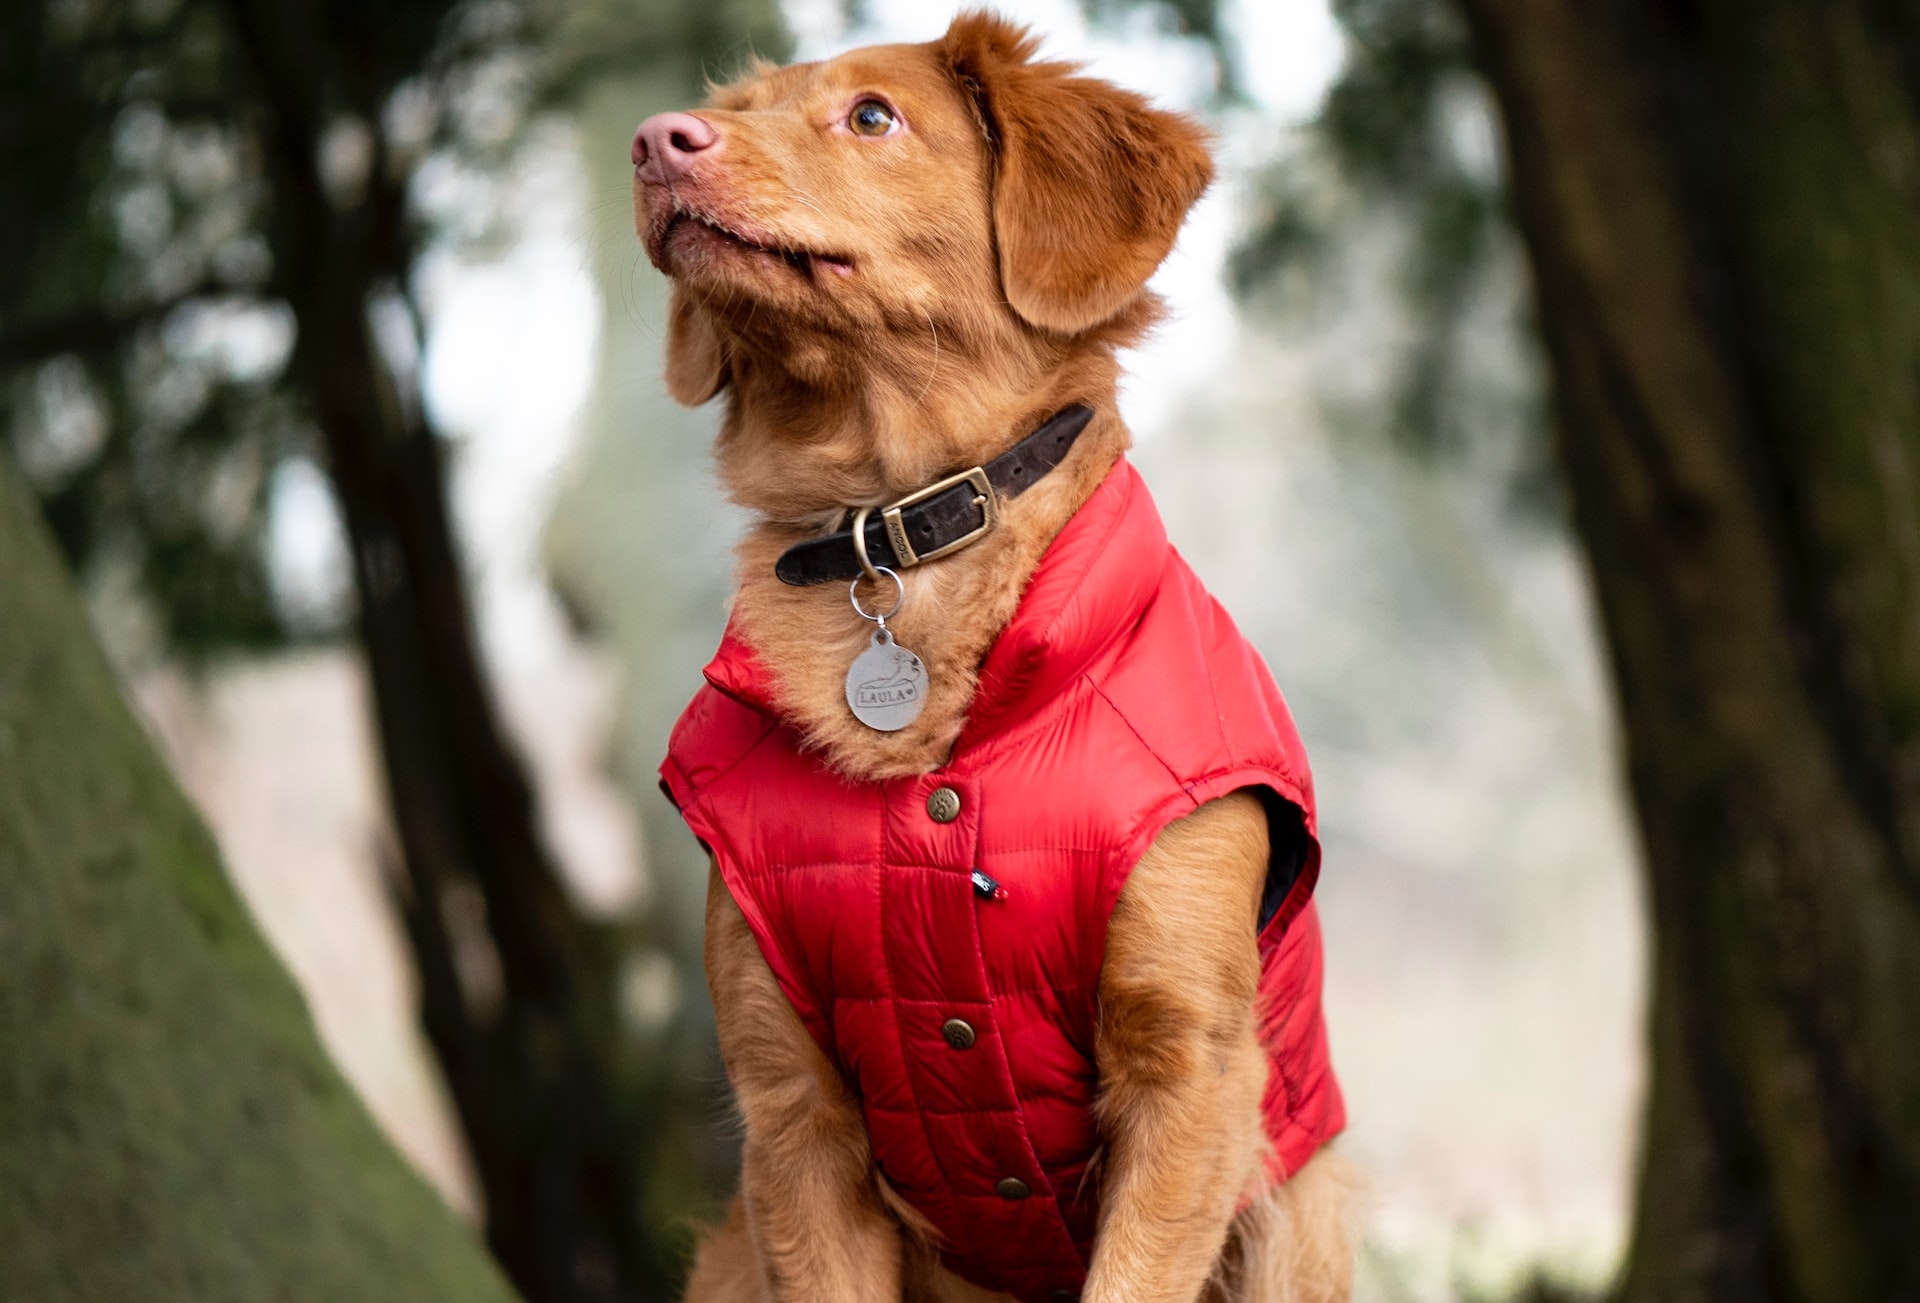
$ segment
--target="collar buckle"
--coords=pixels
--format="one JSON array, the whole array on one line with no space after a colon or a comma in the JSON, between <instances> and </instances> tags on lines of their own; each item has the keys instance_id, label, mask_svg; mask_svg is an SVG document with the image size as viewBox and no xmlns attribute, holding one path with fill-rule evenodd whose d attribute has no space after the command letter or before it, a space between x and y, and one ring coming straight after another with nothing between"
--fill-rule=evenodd
<instances>
[{"instance_id":1,"label":"collar buckle","mask_svg":"<svg viewBox=\"0 0 1920 1303\"><path fill-rule=\"evenodd\" d=\"M944 557L977 541L995 528L999 521L999 504L985 468L978 466L957 473L899 499L881 509L880 514L898 563L907 568ZM904 511L936 497L960 485L970 484L977 490L972 504L982 512L979 526L931 551L921 554L912 547L902 515Z\"/></svg>"},{"instance_id":2,"label":"collar buckle","mask_svg":"<svg viewBox=\"0 0 1920 1303\"><path fill-rule=\"evenodd\" d=\"M1094 417L1093 409L1078 403L1066 407L996 458L944 478L882 507L861 507L851 530L837 524L829 534L792 544L776 559L774 571L780 583L800 587L869 575L868 547L900 571L936 560L978 541L1000 524L1007 503L1038 483L1063 462ZM870 534L877 513L880 527Z\"/></svg>"}]
</instances>

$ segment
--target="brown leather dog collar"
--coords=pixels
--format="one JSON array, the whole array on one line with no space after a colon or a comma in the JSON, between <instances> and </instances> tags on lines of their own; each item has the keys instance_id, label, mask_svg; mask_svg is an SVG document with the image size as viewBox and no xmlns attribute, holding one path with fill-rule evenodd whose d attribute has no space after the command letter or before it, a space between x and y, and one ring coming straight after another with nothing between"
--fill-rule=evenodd
<instances>
[{"instance_id":1,"label":"brown leather dog collar","mask_svg":"<svg viewBox=\"0 0 1920 1303\"><path fill-rule=\"evenodd\" d=\"M867 557L874 566L903 570L951 553L985 536L997 524L999 503L1017 497L1061 463L1094 415L1093 409L1077 403L1060 411L1006 452L986 464L961 471L887 505L865 512L864 535ZM851 527L794 545L778 558L775 575L786 585L803 586L855 578L864 572Z\"/></svg>"}]
</instances>

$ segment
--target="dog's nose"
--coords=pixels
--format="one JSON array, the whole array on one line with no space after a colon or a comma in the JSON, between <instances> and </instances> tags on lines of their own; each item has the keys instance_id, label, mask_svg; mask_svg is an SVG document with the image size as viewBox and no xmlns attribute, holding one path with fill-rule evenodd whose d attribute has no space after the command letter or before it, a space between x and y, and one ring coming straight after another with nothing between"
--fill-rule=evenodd
<instances>
[{"instance_id":1,"label":"dog's nose","mask_svg":"<svg viewBox=\"0 0 1920 1303\"><path fill-rule=\"evenodd\" d=\"M666 112L649 117L640 124L632 141L631 158L642 181L670 182L686 176L698 154L715 150L720 142L720 136L713 126L699 117L687 112Z\"/></svg>"}]
</instances>

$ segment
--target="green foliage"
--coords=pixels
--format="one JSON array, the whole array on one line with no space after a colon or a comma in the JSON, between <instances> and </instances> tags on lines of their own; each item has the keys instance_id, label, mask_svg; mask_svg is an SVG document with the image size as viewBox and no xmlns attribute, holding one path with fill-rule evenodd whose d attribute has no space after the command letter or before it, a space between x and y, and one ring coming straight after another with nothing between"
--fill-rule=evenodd
<instances>
[{"instance_id":1,"label":"green foliage","mask_svg":"<svg viewBox=\"0 0 1920 1303\"><path fill-rule=\"evenodd\" d=\"M1143 12L1156 22L1158 30L1173 37L1197 39L1210 45L1224 57L1229 41L1220 0L1082 0L1082 9L1096 22ZM1215 61L1215 90L1222 103L1238 102L1243 96L1232 58L1218 57Z\"/></svg>"},{"instance_id":2,"label":"green foliage","mask_svg":"<svg viewBox=\"0 0 1920 1303\"><path fill-rule=\"evenodd\" d=\"M675 85L691 96L708 80L726 80L737 73L750 55L780 61L789 55L789 42L775 5L766 0L576 0L561 9L544 51L543 94L546 99L578 108L582 93L608 80Z\"/></svg>"},{"instance_id":3,"label":"green foliage","mask_svg":"<svg viewBox=\"0 0 1920 1303\"><path fill-rule=\"evenodd\" d=\"M1457 171L1457 161L1447 146L1440 117L1442 99L1450 86L1475 75L1459 18L1445 0L1336 0L1332 7L1348 41L1349 58L1337 82L1330 88L1321 118L1321 129L1344 169L1359 182L1381 191L1420 187Z\"/></svg>"},{"instance_id":4,"label":"green foliage","mask_svg":"<svg viewBox=\"0 0 1920 1303\"><path fill-rule=\"evenodd\" d=\"M1281 292L1289 285L1353 271L1357 249L1365 240L1390 247L1392 294L1408 321L1381 403L1381 422L1401 445L1421 455L1458 454L1490 439L1519 441L1506 455L1524 499L1539 501L1547 482L1542 393L1524 310L1517 244L1509 227L1492 112L1461 20L1447 0L1335 0L1334 11L1347 37L1347 61L1303 140L1270 163L1257 179L1254 219L1229 260L1229 279L1236 292L1283 317L1298 315L1300 299Z\"/></svg>"},{"instance_id":5,"label":"green foliage","mask_svg":"<svg viewBox=\"0 0 1920 1303\"><path fill-rule=\"evenodd\" d=\"M1088 0L1084 8L1097 20L1144 8L1157 11L1166 17L1173 32L1178 35L1197 37L1219 44L1224 40L1219 0L1152 0L1147 5L1138 0Z\"/></svg>"},{"instance_id":6,"label":"green foliage","mask_svg":"<svg viewBox=\"0 0 1920 1303\"><path fill-rule=\"evenodd\" d=\"M302 441L275 383L288 339L284 318L263 309L272 260L257 230L261 195L225 88L219 16L209 3L98 3L24 3L0 8L0 233L11 253L0 273L0 420L70 562L91 575L121 571L150 593L175 643L191 654L222 645L271 643L287 633L273 604L259 543L270 467Z\"/></svg>"},{"instance_id":7,"label":"green foliage","mask_svg":"<svg viewBox=\"0 0 1920 1303\"><path fill-rule=\"evenodd\" d=\"M527 4L400 0L379 5L290 5L281 17L315 48L310 74L334 79L322 92L334 116L316 140L263 109L246 62L247 10L215 0L26 0L0 8L0 236L11 253L0 269L0 424L69 561L93 587L112 582L144 599L163 645L188 657L335 632L346 613L286 611L274 598L265 549L273 474L290 457L318 457L318 440L287 366L298 339L285 300L287 268L277 243L267 175L272 167L311 165L337 182L329 198L350 210L371 167L404 181L427 156L452 153L490 162L509 144L528 98L527 46L548 12ZM399 300L414 251L438 215L409 212L389 241Z\"/></svg>"}]
</instances>

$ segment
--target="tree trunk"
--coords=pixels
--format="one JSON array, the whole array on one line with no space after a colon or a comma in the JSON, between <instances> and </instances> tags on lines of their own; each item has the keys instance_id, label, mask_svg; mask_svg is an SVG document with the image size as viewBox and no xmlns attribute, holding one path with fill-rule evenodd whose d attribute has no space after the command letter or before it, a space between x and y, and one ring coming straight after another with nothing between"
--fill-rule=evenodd
<instances>
[{"instance_id":1,"label":"tree trunk","mask_svg":"<svg viewBox=\"0 0 1920 1303\"><path fill-rule=\"evenodd\" d=\"M1460 0L1504 118L1516 210L1535 273L1539 319L1552 370L1559 449L1606 630L1644 848L1654 942L1652 1061L1625 1299L1873 1303L1920 1299L1920 220L1920 10L1907 0Z\"/></svg>"},{"instance_id":2,"label":"tree trunk","mask_svg":"<svg viewBox=\"0 0 1920 1303\"><path fill-rule=\"evenodd\" d=\"M664 1296L680 1270L671 1235L642 1206L657 1137L647 1109L652 1080L620 1018L618 938L579 912L540 836L533 789L496 712L480 656L446 496L441 441L375 342L369 315L377 296L404 296L414 259L404 172L389 169L378 147L361 197L343 204L323 185L318 144L338 111L376 123L391 86L361 74L378 62L350 30L331 31L318 11L282 0L229 0L264 145L272 197L276 279L299 323L292 372L321 431L351 550L361 639L369 667L382 761L406 885L402 906L421 981L423 1022L446 1079L482 1189L488 1245L530 1303L601 1303ZM365 102L332 103L341 85Z\"/></svg>"},{"instance_id":3,"label":"tree trunk","mask_svg":"<svg viewBox=\"0 0 1920 1303\"><path fill-rule=\"evenodd\" d=\"M212 842L125 706L32 503L0 456L0 1063L0 1298L65 1303L188 1298L200 1303L423 1301L507 1303L513 1296L472 1236L387 1144L322 1050L293 984L271 955L224 875Z\"/></svg>"}]
</instances>

